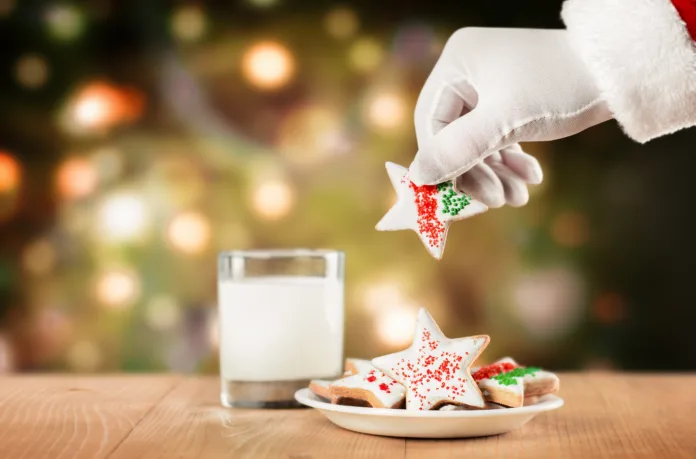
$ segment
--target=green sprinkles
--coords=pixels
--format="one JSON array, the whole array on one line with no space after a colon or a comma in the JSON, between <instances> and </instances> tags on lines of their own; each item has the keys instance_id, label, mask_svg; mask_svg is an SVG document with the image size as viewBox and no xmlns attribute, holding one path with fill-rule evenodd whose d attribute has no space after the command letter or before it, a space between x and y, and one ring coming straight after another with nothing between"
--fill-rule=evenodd
<instances>
[{"instance_id":1,"label":"green sprinkles","mask_svg":"<svg viewBox=\"0 0 696 459\"><path fill-rule=\"evenodd\" d=\"M465 194L456 192L452 182L448 181L437 185L437 191L441 194L442 213L453 216L457 215L467 206L471 203L471 198Z\"/></svg>"},{"instance_id":2,"label":"green sprinkles","mask_svg":"<svg viewBox=\"0 0 696 459\"><path fill-rule=\"evenodd\" d=\"M501 373L491 378L497 380L499 384L507 386L517 384L517 379L515 378L523 377L527 375L535 376L536 371L537 372L542 370L536 367L518 367L510 371Z\"/></svg>"}]
</instances>

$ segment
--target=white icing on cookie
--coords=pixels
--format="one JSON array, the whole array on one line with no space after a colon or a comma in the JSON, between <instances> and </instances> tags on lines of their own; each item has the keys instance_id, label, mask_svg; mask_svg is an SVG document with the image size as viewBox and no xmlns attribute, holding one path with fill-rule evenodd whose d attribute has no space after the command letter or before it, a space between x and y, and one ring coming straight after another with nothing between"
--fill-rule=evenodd
<instances>
[{"instance_id":1,"label":"white icing on cookie","mask_svg":"<svg viewBox=\"0 0 696 459\"><path fill-rule=\"evenodd\" d=\"M384 407L393 407L403 400L406 394L406 389L396 381L373 367L371 370L363 374L358 374L335 381L331 384L332 390L335 388L359 389L370 392ZM336 392L331 392L336 395Z\"/></svg>"},{"instance_id":2,"label":"white icing on cookie","mask_svg":"<svg viewBox=\"0 0 696 459\"><path fill-rule=\"evenodd\" d=\"M490 365L478 369L472 373L484 395L486 400L513 407L523 406L525 397L543 395L558 390L558 377L553 373L534 368L522 367L510 357L506 357L497 361ZM518 376L513 376L509 373L516 371L523 373ZM502 374L508 374L507 378L496 377Z\"/></svg>"},{"instance_id":3,"label":"white icing on cookie","mask_svg":"<svg viewBox=\"0 0 696 459\"><path fill-rule=\"evenodd\" d=\"M444 403L459 404L483 408L485 404L481 392L470 374L470 366L488 345L489 337L485 335L456 339L449 339L444 336L430 315L424 308L419 311L414 340L411 347L401 352L373 359L374 366L405 386L407 390L406 410L430 410Z\"/></svg>"},{"instance_id":4,"label":"white icing on cookie","mask_svg":"<svg viewBox=\"0 0 696 459\"><path fill-rule=\"evenodd\" d=\"M407 178L408 169L395 163L387 162L386 167L390 180L397 194L397 201L394 205L375 227L380 231L391 231L409 229L415 231L431 255L437 259L441 258L444 250L448 228L453 221L465 219L489 210L484 204L457 190L452 181L437 185L417 186Z\"/></svg>"}]
</instances>

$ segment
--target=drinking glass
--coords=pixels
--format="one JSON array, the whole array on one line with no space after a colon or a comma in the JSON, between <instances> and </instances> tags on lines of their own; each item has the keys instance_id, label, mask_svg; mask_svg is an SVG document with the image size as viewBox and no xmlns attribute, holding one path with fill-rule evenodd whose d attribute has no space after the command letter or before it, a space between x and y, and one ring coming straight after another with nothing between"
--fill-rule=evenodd
<instances>
[{"instance_id":1,"label":"drinking glass","mask_svg":"<svg viewBox=\"0 0 696 459\"><path fill-rule=\"evenodd\" d=\"M335 379L341 375L343 364L344 318L344 254L340 251L296 249L292 250L258 250L222 252L219 257L218 278L218 291L221 392L221 403L229 407L249 407L278 408L295 406L294 393L298 388L306 387L311 379Z\"/></svg>"}]
</instances>

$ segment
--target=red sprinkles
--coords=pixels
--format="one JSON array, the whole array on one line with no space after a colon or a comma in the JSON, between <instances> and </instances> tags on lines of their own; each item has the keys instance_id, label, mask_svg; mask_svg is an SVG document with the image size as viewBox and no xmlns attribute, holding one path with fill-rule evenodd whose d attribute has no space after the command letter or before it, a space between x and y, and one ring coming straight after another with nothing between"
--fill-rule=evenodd
<instances>
[{"instance_id":1,"label":"red sprinkles","mask_svg":"<svg viewBox=\"0 0 696 459\"><path fill-rule=\"evenodd\" d=\"M492 364L482 367L474 373L472 375L475 381L479 381L490 378L497 375L501 373L510 371L517 367L514 364L505 362L507 363L502 363Z\"/></svg>"},{"instance_id":2,"label":"red sprinkles","mask_svg":"<svg viewBox=\"0 0 696 459\"><path fill-rule=\"evenodd\" d=\"M428 185L418 186L409 180L409 185L415 195L415 203L417 207L418 217L417 221L418 225L419 233L425 236L429 244L433 247L438 247L440 244L445 231L445 227L443 223L437 216L438 204L438 190L436 185Z\"/></svg>"},{"instance_id":3,"label":"red sprinkles","mask_svg":"<svg viewBox=\"0 0 696 459\"><path fill-rule=\"evenodd\" d=\"M440 344L437 340L431 339L431 333L425 328L421 335L421 344L418 350L416 361L412 362L401 359L392 370L394 374L405 382L418 404L420 411L431 408L427 404L427 393L432 390L438 392L446 391L445 397L452 400L464 394L466 379L461 377L461 363L464 357L454 352L439 350Z\"/></svg>"}]
</instances>

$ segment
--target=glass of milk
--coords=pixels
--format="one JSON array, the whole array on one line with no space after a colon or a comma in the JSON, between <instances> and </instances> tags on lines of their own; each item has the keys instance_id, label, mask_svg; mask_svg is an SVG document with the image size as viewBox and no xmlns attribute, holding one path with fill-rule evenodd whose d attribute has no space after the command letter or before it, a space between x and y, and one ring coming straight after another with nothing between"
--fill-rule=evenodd
<instances>
[{"instance_id":1,"label":"glass of milk","mask_svg":"<svg viewBox=\"0 0 696 459\"><path fill-rule=\"evenodd\" d=\"M335 379L341 375L343 364L344 315L344 254L338 251L297 249L293 250L262 250L225 252L220 254L218 272L218 291L221 392L221 404L230 407L284 407L295 406L294 391L307 386L310 379Z\"/></svg>"}]
</instances>

